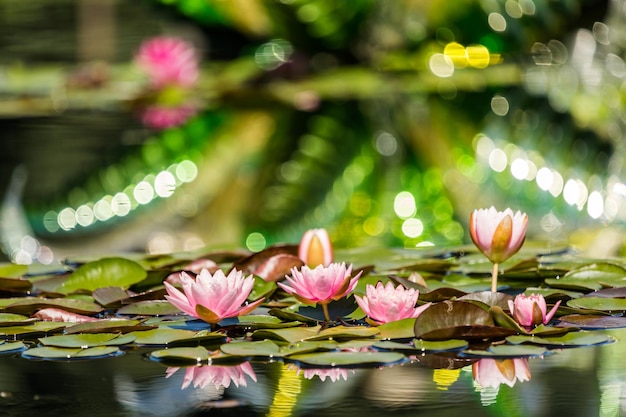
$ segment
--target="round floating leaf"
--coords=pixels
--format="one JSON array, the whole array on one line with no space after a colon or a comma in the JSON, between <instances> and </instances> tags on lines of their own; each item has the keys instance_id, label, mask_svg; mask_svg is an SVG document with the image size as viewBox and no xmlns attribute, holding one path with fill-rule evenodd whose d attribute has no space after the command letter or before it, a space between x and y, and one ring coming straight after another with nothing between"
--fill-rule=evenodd
<instances>
[{"instance_id":1,"label":"round floating leaf","mask_svg":"<svg viewBox=\"0 0 626 417\"><path fill-rule=\"evenodd\" d=\"M396 351L411 355L426 354L450 351L457 351L462 350L468 347L468 343L463 340L429 341L419 340L415 339L411 345L389 341L381 341L373 345L376 349Z\"/></svg>"},{"instance_id":2,"label":"round floating leaf","mask_svg":"<svg viewBox=\"0 0 626 417\"><path fill-rule=\"evenodd\" d=\"M487 306L496 306L502 309L508 309L508 301L515 298L505 293L486 291L481 291L468 294L458 298L459 300L473 302L471 301L476 301L481 303Z\"/></svg>"},{"instance_id":3,"label":"round floating leaf","mask_svg":"<svg viewBox=\"0 0 626 417\"><path fill-rule=\"evenodd\" d=\"M570 332L560 337L549 337L527 336L520 335L507 337L507 342L514 344L519 344L526 343L554 348L566 348L592 346L615 342L615 339L609 335L597 332L580 331L582 332Z\"/></svg>"},{"instance_id":4,"label":"round floating leaf","mask_svg":"<svg viewBox=\"0 0 626 417\"><path fill-rule=\"evenodd\" d=\"M414 335L415 318L409 318L390 322L381 325L376 328L380 331L379 337L382 339L412 339Z\"/></svg>"},{"instance_id":5,"label":"round floating leaf","mask_svg":"<svg viewBox=\"0 0 626 417\"><path fill-rule=\"evenodd\" d=\"M240 342L235 342L222 345L220 348L222 352L229 355L247 357L281 357L280 347L272 341L266 340L265 341L247 342L248 341Z\"/></svg>"},{"instance_id":6,"label":"round floating leaf","mask_svg":"<svg viewBox=\"0 0 626 417\"><path fill-rule=\"evenodd\" d=\"M609 262L595 262L589 264L583 265L572 269L560 279L547 279L546 283L555 287L575 289L581 288L594 290L598 290L606 286L611 286L618 287L623 286L626 281L626 269L621 265Z\"/></svg>"},{"instance_id":7,"label":"round floating leaf","mask_svg":"<svg viewBox=\"0 0 626 417\"><path fill-rule=\"evenodd\" d=\"M269 314L285 321L299 321L304 323L313 324L317 323L318 320L306 316L298 313L291 310L278 308L273 308L268 311L268 315Z\"/></svg>"},{"instance_id":8,"label":"round floating leaf","mask_svg":"<svg viewBox=\"0 0 626 417\"><path fill-rule=\"evenodd\" d=\"M93 322L89 322L76 324L66 328L64 332L66 334L89 333L125 333L153 329L155 326L144 325L141 321L137 320L103 319Z\"/></svg>"},{"instance_id":9,"label":"round floating leaf","mask_svg":"<svg viewBox=\"0 0 626 417\"><path fill-rule=\"evenodd\" d=\"M17 278L0 277L0 290L4 291L13 292L17 292L26 293L32 289L32 284L29 280Z\"/></svg>"},{"instance_id":10,"label":"round floating leaf","mask_svg":"<svg viewBox=\"0 0 626 417\"><path fill-rule=\"evenodd\" d=\"M334 350L338 348L337 343L330 341L305 341L303 342L293 343L289 345L280 347L280 353L283 357L291 355L309 353L317 351L325 351Z\"/></svg>"},{"instance_id":11,"label":"round floating leaf","mask_svg":"<svg viewBox=\"0 0 626 417\"><path fill-rule=\"evenodd\" d=\"M146 278L147 274L146 270L139 264L133 261L123 258L113 257L87 263L79 267L57 290L62 293L68 293L79 290L86 290L93 291L99 288L111 286L116 286L126 288L141 281Z\"/></svg>"},{"instance_id":12,"label":"round floating leaf","mask_svg":"<svg viewBox=\"0 0 626 417\"><path fill-rule=\"evenodd\" d=\"M130 334L121 336L119 334L111 333L98 333L96 334L85 334L67 335L51 336L39 339L39 342L45 346L50 346L72 348L80 348L85 349L90 347L103 346L116 346L131 343L135 340L135 336Z\"/></svg>"},{"instance_id":13,"label":"round floating leaf","mask_svg":"<svg viewBox=\"0 0 626 417\"><path fill-rule=\"evenodd\" d=\"M372 366L376 367L384 365L398 364L405 361L406 357L402 353L394 352L318 352L305 354L289 356L289 360L301 364L317 367L321 366L328 367L351 367L356 366L363 367Z\"/></svg>"},{"instance_id":14,"label":"round floating leaf","mask_svg":"<svg viewBox=\"0 0 626 417\"><path fill-rule=\"evenodd\" d=\"M626 299L620 298L589 297L581 297L581 298L569 300L566 304L570 307L584 309L589 309L593 310L614 312L621 311L626 311Z\"/></svg>"},{"instance_id":15,"label":"round floating leaf","mask_svg":"<svg viewBox=\"0 0 626 417\"><path fill-rule=\"evenodd\" d=\"M136 338L135 343L138 345L166 345L176 341L191 339L196 333L196 332L190 330L186 330L166 328L159 328L151 330L134 332Z\"/></svg>"},{"instance_id":16,"label":"round floating leaf","mask_svg":"<svg viewBox=\"0 0 626 417\"><path fill-rule=\"evenodd\" d=\"M8 277L12 278L19 277L25 275L28 271L28 267L25 265L10 263L2 263L0 266L0 277Z\"/></svg>"},{"instance_id":17,"label":"round floating leaf","mask_svg":"<svg viewBox=\"0 0 626 417\"><path fill-rule=\"evenodd\" d=\"M124 315L155 316L172 315L179 314L180 310L167 301L161 300L151 300L149 301L142 301L130 304L121 308L117 312L117 314Z\"/></svg>"},{"instance_id":18,"label":"round floating leaf","mask_svg":"<svg viewBox=\"0 0 626 417\"><path fill-rule=\"evenodd\" d=\"M362 326L349 327L347 326L335 326L337 327L328 328L323 330L316 335L307 338L307 340L322 340L326 339L333 340L365 338L370 338L379 334L380 332L377 328Z\"/></svg>"},{"instance_id":19,"label":"round floating leaf","mask_svg":"<svg viewBox=\"0 0 626 417\"><path fill-rule=\"evenodd\" d=\"M7 354L11 354L23 351L29 348L28 347L25 343L19 341L17 342L6 342L0 343L0 355Z\"/></svg>"},{"instance_id":20,"label":"round floating leaf","mask_svg":"<svg viewBox=\"0 0 626 417\"><path fill-rule=\"evenodd\" d=\"M47 308L57 308L74 313L87 315L96 314L102 311L102 307L95 303L88 301L77 299L66 298L60 299L51 299L35 297L26 297L22 298L12 298L10 302L4 307L4 311L21 314L30 315L40 309Z\"/></svg>"},{"instance_id":21,"label":"round floating leaf","mask_svg":"<svg viewBox=\"0 0 626 417\"><path fill-rule=\"evenodd\" d=\"M277 317L266 315L244 315L236 318L236 324L233 326L243 327L247 329L276 329L294 327L302 326L303 322L296 321L284 322Z\"/></svg>"},{"instance_id":22,"label":"round floating leaf","mask_svg":"<svg viewBox=\"0 0 626 417\"><path fill-rule=\"evenodd\" d=\"M253 288L248 297L248 300L253 301L264 297L266 298L270 296L275 290L276 292L277 287L276 283L271 281L266 281L261 278L255 276L254 279L255 282Z\"/></svg>"},{"instance_id":23,"label":"round floating leaf","mask_svg":"<svg viewBox=\"0 0 626 417\"><path fill-rule=\"evenodd\" d=\"M186 364L197 364L208 360L210 356L210 352L205 348L201 346L196 347L187 347L171 348L154 351L149 355L150 359L160 362L164 362L181 365Z\"/></svg>"},{"instance_id":24,"label":"round floating leaf","mask_svg":"<svg viewBox=\"0 0 626 417\"><path fill-rule=\"evenodd\" d=\"M50 322L36 322L25 326L20 326L0 327L0 337L4 336L21 337L45 335L62 331L67 325L66 323Z\"/></svg>"},{"instance_id":25,"label":"round floating leaf","mask_svg":"<svg viewBox=\"0 0 626 417\"><path fill-rule=\"evenodd\" d=\"M260 329L252 333L252 338L258 340L271 339L291 343L299 342L309 338L316 337L319 333L320 329L319 325L314 327L298 327L279 329Z\"/></svg>"},{"instance_id":26,"label":"round floating leaf","mask_svg":"<svg viewBox=\"0 0 626 417\"><path fill-rule=\"evenodd\" d=\"M573 314L565 316L559 318L561 324L567 324L575 326L582 329L586 329L590 330L595 329L601 329L622 328L626 327L626 317L625 317L590 315Z\"/></svg>"},{"instance_id":27,"label":"round floating leaf","mask_svg":"<svg viewBox=\"0 0 626 417\"><path fill-rule=\"evenodd\" d=\"M22 357L29 359L50 360L77 360L96 359L120 355L124 353L118 347L102 346L84 349L49 347L46 346L29 349L22 353Z\"/></svg>"},{"instance_id":28,"label":"round floating leaf","mask_svg":"<svg viewBox=\"0 0 626 417\"><path fill-rule=\"evenodd\" d=\"M509 329L495 327L494 322L489 312L470 302L448 300L443 302L432 305L417 317L415 324L415 337L426 340L475 339L502 338L515 332Z\"/></svg>"},{"instance_id":29,"label":"round floating leaf","mask_svg":"<svg viewBox=\"0 0 626 417\"><path fill-rule=\"evenodd\" d=\"M478 357L482 358L486 357L491 358L498 358L502 359L509 358L534 357L539 357L550 353L544 347L536 346L508 345L496 345L488 348L486 351L482 350L467 350L462 352L460 356L469 357Z\"/></svg>"},{"instance_id":30,"label":"round floating leaf","mask_svg":"<svg viewBox=\"0 0 626 417\"><path fill-rule=\"evenodd\" d=\"M106 307L114 305L118 305L121 301L129 299L130 297L129 293L124 288L115 286L110 286L108 287L98 288L93 291L93 296L95 301L102 305Z\"/></svg>"},{"instance_id":31,"label":"round floating leaf","mask_svg":"<svg viewBox=\"0 0 626 417\"><path fill-rule=\"evenodd\" d=\"M25 325L37 321L37 319L28 317L23 315L10 313L0 313L0 327L10 326Z\"/></svg>"}]
</instances>

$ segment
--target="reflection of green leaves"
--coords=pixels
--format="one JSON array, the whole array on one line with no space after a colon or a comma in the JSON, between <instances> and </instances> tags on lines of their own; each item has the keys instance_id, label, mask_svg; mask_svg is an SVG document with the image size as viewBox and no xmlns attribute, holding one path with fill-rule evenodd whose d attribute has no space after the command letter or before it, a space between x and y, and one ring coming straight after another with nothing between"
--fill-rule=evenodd
<instances>
[{"instance_id":1,"label":"reflection of green leaves","mask_svg":"<svg viewBox=\"0 0 626 417\"><path fill-rule=\"evenodd\" d=\"M65 294L78 290L84 290L93 291L101 287L116 286L127 288L134 284L139 282L146 278L147 274L146 270L137 263L133 261L123 258L113 257L115 258L106 258L96 261L90 262L79 267L57 290Z\"/></svg>"}]
</instances>

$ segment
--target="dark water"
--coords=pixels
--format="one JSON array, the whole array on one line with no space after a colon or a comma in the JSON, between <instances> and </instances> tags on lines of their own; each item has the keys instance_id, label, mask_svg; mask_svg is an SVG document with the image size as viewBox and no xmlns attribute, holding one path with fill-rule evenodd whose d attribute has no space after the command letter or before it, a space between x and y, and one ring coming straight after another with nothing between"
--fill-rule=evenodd
<instances>
[{"instance_id":1,"label":"dark water","mask_svg":"<svg viewBox=\"0 0 626 417\"><path fill-rule=\"evenodd\" d=\"M317 376L310 380L297 373L292 364L252 362L256 383L248 375L245 386L232 384L227 388L208 383L203 387L182 387L185 370L180 369L168 378L165 365L145 359L144 352L130 352L117 358L72 362L33 361L16 356L0 357L0 408L2 416L107 416L111 417L152 416L226 416L236 415L273 416L366 416L392 413L396 416L426 415L431 416L555 416L582 417L626 415L625 395L626 383L626 346L623 341L603 346L563 350L545 358L530 360L531 379L512 386L501 385L498 390L478 387L474 382L470 366L454 371L433 370L418 363L412 363L377 369L347 370L345 379L340 377L333 383L328 377L322 382ZM622 340L626 334L624 330L611 333Z\"/></svg>"}]
</instances>

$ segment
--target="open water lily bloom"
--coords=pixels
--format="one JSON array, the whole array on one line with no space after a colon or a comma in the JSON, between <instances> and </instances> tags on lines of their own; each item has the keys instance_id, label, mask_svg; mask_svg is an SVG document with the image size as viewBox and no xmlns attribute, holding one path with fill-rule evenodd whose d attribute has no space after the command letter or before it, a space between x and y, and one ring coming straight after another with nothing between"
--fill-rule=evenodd
<instances>
[{"instance_id":1,"label":"open water lily bloom","mask_svg":"<svg viewBox=\"0 0 626 417\"><path fill-rule=\"evenodd\" d=\"M561 303L560 299L548 313L545 298L541 295L531 294L529 297L524 294L518 294L513 301L508 300L509 309L515 320L521 325L528 328L531 328L541 324L548 324L553 317Z\"/></svg>"},{"instance_id":2,"label":"open water lily bloom","mask_svg":"<svg viewBox=\"0 0 626 417\"><path fill-rule=\"evenodd\" d=\"M376 286L368 284L366 287L366 294L362 297L355 295L357 303L369 318L380 324L407 318L417 318L423 311L429 307L431 303L425 304L419 307L415 307L419 296L419 291L414 289L407 289L399 284L396 288L390 281L385 285L379 281Z\"/></svg>"},{"instance_id":3,"label":"open water lily bloom","mask_svg":"<svg viewBox=\"0 0 626 417\"><path fill-rule=\"evenodd\" d=\"M328 309L328 303L338 300L344 297L354 289L362 272L351 278L352 265L346 267L345 263L332 263L328 266L318 265L314 270L305 265L299 270L293 267L291 276L287 276L284 282L278 282L277 285L288 293L294 295L296 299L306 304L320 304L323 308L325 320L330 321Z\"/></svg>"},{"instance_id":4,"label":"open water lily bloom","mask_svg":"<svg viewBox=\"0 0 626 417\"><path fill-rule=\"evenodd\" d=\"M168 293L165 297L169 302L184 312L194 317L199 318L213 325L226 318L235 317L249 313L265 300L261 299L249 304L244 304L254 285L254 279L251 275L245 278L242 271L234 269L226 276L222 270L217 270L213 275L206 269L202 269L195 279L182 271L180 275L183 293L167 282L163 282Z\"/></svg>"}]
</instances>

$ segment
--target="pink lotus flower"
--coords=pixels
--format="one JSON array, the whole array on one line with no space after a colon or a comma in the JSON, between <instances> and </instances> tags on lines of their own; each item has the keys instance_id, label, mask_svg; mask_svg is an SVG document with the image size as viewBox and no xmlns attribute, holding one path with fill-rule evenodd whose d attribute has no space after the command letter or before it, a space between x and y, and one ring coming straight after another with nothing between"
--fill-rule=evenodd
<instances>
[{"instance_id":1,"label":"pink lotus flower","mask_svg":"<svg viewBox=\"0 0 626 417\"><path fill-rule=\"evenodd\" d=\"M182 87L192 87L197 81L199 74L199 66L194 47L181 39L163 36L150 39L144 42L141 46L135 58L136 63L147 73L150 78L153 88L160 89L169 85L174 85Z\"/></svg>"},{"instance_id":2,"label":"pink lotus flower","mask_svg":"<svg viewBox=\"0 0 626 417\"><path fill-rule=\"evenodd\" d=\"M213 275L206 269L202 269L195 279L182 271L180 277L184 293L182 293L168 282L164 282L168 294L164 297L171 303L182 311L190 315L201 319L211 324L215 324L223 319L243 315L250 312L263 302L264 298L243 306L254 285L254 278L250 275L245 279L242 272L234 269L226 276L222 270L217 270Z\"/></svg>"},{"instance_id":3,"label":"pink lotus flower","mask_svg":"<svg viewBox=\"0 0 626 417\"><path fill-rule=\"evenodd\" d=\"M525 239L528 220L527 214L517 211L515 214L509 207L503 212L499 212L493 206L488 209L475 210L470 216L470 234L474 243L478 248L493 264L491 291L496 293L497 289L497 284L498 264L505 261L519 251Z\"/></svg>"},{"instance_id":4,"label":"pink lotus flower","mask_svg":"<svg viewBox=\"0 0 626 417\"><path fill-rule=\"evenodd\" d=\"M528 219L527 215L518 211L514 214L512 210L508 208L503 212L499 212L493 206L488 209L475 210L470 217L470 232L472 240L481 252L493 263L500 263L506 260L519 251L525 239Z\"/></svg>"},{"instance_id":5,"label":"pink lotus flower","mask_svg":"<svg viewBox=\"0 0 626 417\"><path fill-rule=\"evenodd\" d=\"M204 388L207 384L211 383L218 389L222 387L228 388L232 382L238 387L247 385L246 376L250 377L255 383L257 380L256 375L249 362L247 362L234 366L218 366L210 365L191 367L186 368L182 386L181 389L184 389L193 383L194 388ZM168 378L178 371L179 368L175 368L169 367L166 372L166 378Z\"/></svg>"},{"instance_id":6,"label":"pink lotus flower","mask_svg":"<svg viewBox=\"0 0 626 417\"><path fill-rule=\"evenodd\" d=\"M543 296L532 294L529 297L524 294L520 294L515 297L514 301L509 300L508 303L510 312L518 323L524 327L531 328L541 324L548 324L553 317L561 303L560 299L547 314L547 307L546 302Z\"/></svg>"},{"instance_id":7,"label":"pink lotus flower","mask_svg":"<svg viewBox=\"0 0 626 417\"><path fill-rule=\"evenodd\" d=\"M313 268L319 265L328 266L333 260L333 252L332 245L328 233L325 229L309 229L303 236L300 242L298 252L298 257L307 265L311 268Z\"/></svg>"},{"instance_id":8,"label":"pink lotus flower","mask_svg":"<svg viewBox=\"0 0 626 417\"><path fill-rule=\"evenodd\" d=\"M328 314L327 304L334 300L338 300L342 298L352 291L356 285L361 273L360 271L355 277L351 277L352 264L347 269L345 263L333 263L327 266L319 265L314 269L304 266L299 271L296 267L292 269L292 275L285 278L287 283L281 282L276 284L288 293L293 295L300 301L306 304L319 304L323 307L326 320L330 321Z\"/></svg>"},{"instance_id":9,"label":"pink lotus flower","mask_svg":"<svg viewBox=\"0 0 626 417\"><path fill-rule=\"evenodd\" d=\"M415 308L419 295L419 291L414 289L406 289L400 285L396 287L389 281L385 286L379 281L376 286L368 284L366 287L366 294L362 297L355 295L355 298L358 304L368 317L380 324L407 318L417 318L423 311L429 307L431 303Z\"/></svg>"},{"instance_id":10,"label":"pink lotus flower","mask_svg":"<svg viewBox=\"0 0 626 417\"><path fill-rule=\"evenodd\" d=\"M527 358L515 358L513 359L505 359L501 360L495 359L482 359L476 362L472 366L472 370L474 379L480 386L498 388L500 384L504 383L511 387L518 381L522 382L530 380L530 370Z\"/></svg>"}]
</instances>

